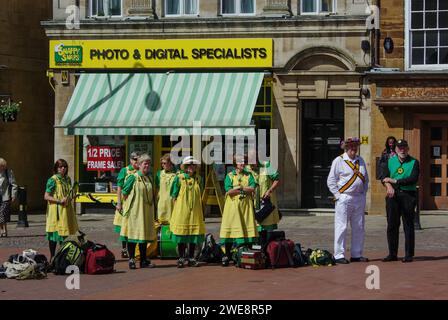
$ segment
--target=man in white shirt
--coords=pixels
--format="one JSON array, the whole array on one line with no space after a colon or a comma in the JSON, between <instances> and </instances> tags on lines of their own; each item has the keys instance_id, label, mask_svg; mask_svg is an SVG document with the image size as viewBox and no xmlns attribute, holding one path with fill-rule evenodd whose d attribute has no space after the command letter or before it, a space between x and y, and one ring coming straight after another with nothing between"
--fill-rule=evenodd
<instances>
[{"instance_id":1,"label":"man in white shirt","mask_svg":"<svg viewBox=\"0 0 448 320\"><path fill-rule=\"evenodd\" d=\"M335 225L334 256L337 263L348 264L349 262L345 257L346 244L345 240L349 220L352 228L351 251L351 255L350 262L366 262L369 260L362 256L364 243L364 228L365 220L364 213L369 180L365 162L361 157L357 155L360 142L358 138L348 138L342 143L345 153L333 160L330 172L327 181L327 185L335 199Z\"/></svg>"}]
</instances>

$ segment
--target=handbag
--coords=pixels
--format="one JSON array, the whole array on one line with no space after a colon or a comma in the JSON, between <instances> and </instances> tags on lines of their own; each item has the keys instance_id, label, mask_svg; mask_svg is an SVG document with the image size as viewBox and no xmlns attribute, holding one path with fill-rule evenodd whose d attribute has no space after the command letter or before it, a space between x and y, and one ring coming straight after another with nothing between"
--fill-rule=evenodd
<instances>
[{"instance_id":1,"label":"handbag","mask_svg":"<svg viewBox=\"0 0 448 320\"><path fill-rule=\"evenodd\" d=\"M263 198L261 201L260 209L256 211L255 212L255 218L258 223L260 223L263 221L274 211L275 207L272 203L270 199L271 198Z\"/></svg>"}]
</instances>

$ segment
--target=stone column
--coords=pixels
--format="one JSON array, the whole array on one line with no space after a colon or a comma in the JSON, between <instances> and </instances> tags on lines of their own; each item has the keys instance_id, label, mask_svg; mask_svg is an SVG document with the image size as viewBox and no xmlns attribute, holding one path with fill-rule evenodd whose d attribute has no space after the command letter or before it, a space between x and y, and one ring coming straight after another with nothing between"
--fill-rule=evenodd
<instances>
[{"instance_id":1,"label":"stone column","mask_svg":"<svg viewBox=\"0 0 448 320\"><path fill-rule=\"evenodd\" d=\"M131 4L129 9L128 11L129 15L140 16L144 16L152 18L154 18L154 9L152 5L152 0L131 0Z\"/></svg>"},{"instance_id":2,"label":"stone column","mask_svg":"<svg viewBox=\"0 0 448 320\"><path fill-rule=\"evenodd\" d=\"M289 17L292 15L289 4L289 0L266 0L266 4L264 8L263 9L263 14L264 16L277 17L285 17L283 16Z\"/></svg>"}]
</instances>

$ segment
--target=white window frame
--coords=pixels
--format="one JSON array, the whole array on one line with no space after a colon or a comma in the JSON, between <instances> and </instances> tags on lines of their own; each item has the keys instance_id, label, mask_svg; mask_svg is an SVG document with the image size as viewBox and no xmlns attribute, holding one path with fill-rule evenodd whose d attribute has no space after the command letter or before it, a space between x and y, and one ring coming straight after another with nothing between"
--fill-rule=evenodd
<instances>
[{"instance_id":1,"label":"white window frame","mask_svg":"<svg viewBox=\"0 0 448 320\"><path fill-rule=\"evenodd\" d=\"M304 1L302 0L300 2L300 15L322 15L335 14L336 12L337 0L332 0L332 11L324 11L326 12L320 11L321 5L322 4L321 0L314 0L316 4L316 11L314 12L304 12L304 7L303 9L304 3Z\"/></svg>"},{"instance_id":2,"label":"white window frame","mask_svg":"<svg viewBox=\"0 0 448 320\"><path fill-rule=\"evenodd\" d=\"M88 1L89 7L89 11L88 9L89 17L94 18L119 18L123 17L123 9L124 3L123 5L124 0L120 0L121 7L120 10L121 15L106 15L106 12L109 13L108 10L109 10L107 5L106 7L107 9L104 16L93 15L92 12L93 2L103 1L105 0L90 0ZM109 0L104 1L107 2L111 0Z\"/></svg>"},{"instance_id":3,"label":"white window frame","mask_svg":"<svg viewBox=\"0 0 448 320\"><path fill-rule=\"evenodd\" d=\"M221 0L220 3L220 12L222 16L255 16L257 11L257 7L256 6L257 2L256 0L252 0L254 4L254 12L252 13L242 13L240 12L241 8L241 0L234 0L236 4L235 3L236 12L234 13L223 13L223 1Z\"/></svg>"},{"instance_id":4,"label":"white window frame","mask_svg":"<svg viewBox=\"0 0 448 320\"><path fill-rule=\"evenodd\" d=\"M412 58L411 53L412 49L411 36L411 0L405 0L405 71L420 70L448 70L448 64L432 64L412 65ZM431 30L435 31L446 30L448 31L448 29L442 29L438 28L434 29L427 29L423 28L422 31ZM425 36L424 45L424 51L426 51L426 38ZM440 48L440 44L438 44L437 48ZM439 12L438 8L436 12ZM423 24L425 22L423 19Z\"/></svg>"},{"instance_id":5,"label":"white window frame","mask_svg":"<svg viewBox=\"0 0 448 320\"><path fill-rule=\"evenodd\" d=\"M165 17L184 17L182 16L191 17L195 17L200 15L200 0L196 0L197 2L197 13L191 14L185 14L184 4L184 0L177 0L180 1L180 14L168 14L167 5L167 0L164 0L164 9Z\"/></svg>"}]
</instances>

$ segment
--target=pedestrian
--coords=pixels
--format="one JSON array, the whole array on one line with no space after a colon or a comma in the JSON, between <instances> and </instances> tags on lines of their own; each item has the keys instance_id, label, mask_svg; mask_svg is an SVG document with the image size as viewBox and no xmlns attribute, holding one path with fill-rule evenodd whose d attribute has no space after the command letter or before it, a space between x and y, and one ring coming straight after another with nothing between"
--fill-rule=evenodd
<instances>
[{"instance_id":1,"label":"pedestrian","mask_svg":"<svg viewBox=\"0 0 448 320\"><path fill-rule=\"evenodd\" d=\"M420 173L419 166L419 161L409 155L409 147L407 141L403 139L398 139L396 146L396 151L397 155L389 159L382 181L386 189L387 235L389 255L383 259L384 262L397 261L399 238L400 215L403 221L403 227L405 235L405 256L401 262L412 262L414 254L415 240L414 219L416 202L418 194L416 188Z\"/></svg>"},{"instance_id":2,"label":"pedestrian","mask_svg":"<svg viewBox=\"0 0 448 320\"><path fill-rule=\"evenodd\" d=\"M173 181L170 194L173 199L174 204L170 222L171 240L177 244L179 257L177 264L178 268L183 268L187 260L189 266L197 267L199 265L194 255L196 247L204 241L205 237L205 226L203 214L202 199L202 194L203 186L202 179L199 173L199 161L190 156L183 159L181 166L181 170L176 176Z\"/></svg>"},{"instance_id":3,"label":"pedestrian","mask_svg":"<svg viewBox=\"0 0 448 320\"><path fill-rule=\"evenodd\" d=\"M46 228L46 238L49 242L49 246L51 259L54 257L57 244L62 242L67 236L75 235L78 230L78 224L73 204L74 192L70 177L68 175L68 163L63 159L58 159L55 163L53 169L54 174L47 181L44 198L47 203Z\"/></svg>"},{"instance_id":4,"label":"pedestrian","mask_svg":"<svg viewBox=\"0 0 448 320\"><path fill-rule=\"evenodd\" d=\"M225 254L222 260L222 266L228 266L231 259L231 252L233 245L249 245L258 242L258 232L254 212L253 194L256 187L256 182L252 174L245 169L245 161L243 157L234 157L234 163L235 169L227 174L225 180L224 185L226 193L225 202L222 218L220 233L220 241L225 247Z\"/></svg>"},{"instance_id":5,"label":"pedestrian","mask_svg":"<svg viewBox=\"0 0 448 320\"><path fill-rule=\"evenodd\" d=\"M121 169L117 178L117 201L115 214L113 223L114 225L114 231L119 234L121 233L122 219L122 214L123 204L124 200L122 196L122 190L126 179L130 176L136 173L138 169L138 158L141 152L135 152L135 151L130 154L130 163L128 166ZM127 248L127 242L122 240L122 244L121 257L124 258L129 258L129 254Z\"/></svg>"},{"instance_id":6,"label":"pedestrian","mask_svg":"<svg viewBox=\"0 0 448 320\"><path fill-rule=\"evenodd\" d=\"M346 243L346 235L349 221L351 225L351 255L350 262L367 262L367 258L363 257L363 252L365 232L365 213L366 195L368 188L369 180L366 165L361 156L357 155L360 143L359 138L350 138L344 140L342 146L345 150L344 154L335 158L333 161L327 181L328 188L334 196L335 204L335 223L334 256L337 263L348 264L349 262L345 257Z\"/></svg>"},{"instance_id":7,"label":"pedestrian","mask_svg":"<svg viewBox=\"0 0 448 320\"><path fill-rule=\"evenodd\" d=\"M136 245L139 244L140 260L140 268L151 268L155 266L146 257L147 244L156 240L155 223L155 198L154 187L150 177L150 172L151 158L148 154L143 154L138 157L138 170L133 174L129 175L124 184L122 191L124 200L123 209L123 216L120 235L120 240L127 242L129 257L129 269L136 269L135 257Z\"/></svg>"},{"instance_id":8,"label":"pedestrian","mask_svg":"<svg viewBox=\"0 0 448 320\"><path fill-rule=\"evenodd\" d=\"M10 222L11 205L17 197L18 187L16 183L13 171L9 168L5 159L0 158L0 237L8 237L7 227L7 223Z\"/></svg>"},{"instance_id":9,"label":"pedestrian","mask_svg":"<svg viewBox=\"0 0 448 320\"><path fill-rule=\"evenodd\" d=\"M155 182L157 189L157 196L158 200L157 205L157 220L162 224L169 224L170 219L173 208L173 203L170 194L171 188L173 183L176 176L176 172L173 164L170 158L170 154L165 154L160 160L162 169L158 171L156 175Z\"/></svg>"},{"instance_id":10,"label":"pedestrian","mask_svg":"<svg viewBox=\"0 0 448 320\"><path fill-rule=\"evenodd\" d=\"M379 163L377 175L378 179L382 179L380 178L383 177L383 172L385 168L388 164L388 160L392 157L396 155L395 151L397 139L393 136L389 136L386 140L385 144L385 148L383 151L379 160Z\"/></svg>"}]
</instances>

